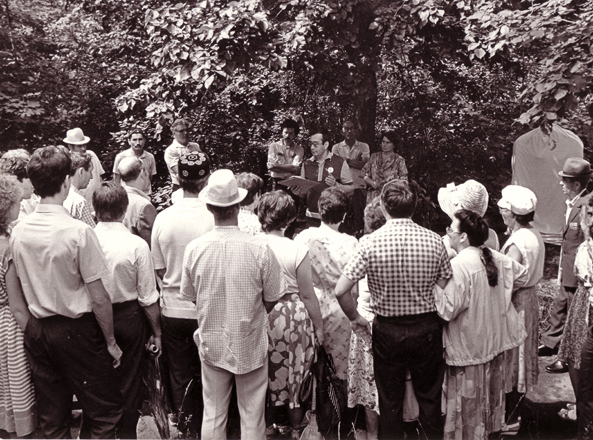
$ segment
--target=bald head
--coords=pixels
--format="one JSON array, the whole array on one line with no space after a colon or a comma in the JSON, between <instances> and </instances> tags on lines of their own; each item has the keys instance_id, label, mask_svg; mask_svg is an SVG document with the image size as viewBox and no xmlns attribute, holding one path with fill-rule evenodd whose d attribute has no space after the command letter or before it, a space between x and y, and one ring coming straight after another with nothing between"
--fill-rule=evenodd
<instances>
[{"instance_id":1,"label":"bald head","mask_svg":"<svg viewBox=\"0 0 593 440\"><path fill-rule=\"evenodd\" d=\"M120 161L118 167L118 171L121 177L121 180L127 183L137 180L141 173L143 168L143 164L138 158L134 157L126 157Z\"/></svg>"}]
</instances>

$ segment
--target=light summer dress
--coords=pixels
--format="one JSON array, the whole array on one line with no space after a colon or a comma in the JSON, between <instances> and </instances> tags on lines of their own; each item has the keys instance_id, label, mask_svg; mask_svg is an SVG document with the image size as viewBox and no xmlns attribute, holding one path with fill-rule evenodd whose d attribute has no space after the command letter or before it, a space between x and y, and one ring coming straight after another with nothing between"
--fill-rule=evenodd
<instances>
[{"instance_id":1,"label":"light summer dress","mask_svg":"<svg viewBox=\"0 0 593 440\"><path fill-rule=\"evenodd\" d=\"M346 234L335 231L323 223L319 228L310 228L300 233L294 240L308 246L311 261L315 291L319 300L324 329L324 347L328 353L332 355L338 379L347 380L348 361L351 332L350 321L342 310L334 293L335 286L345 266L354 252L358 244L356 238Z\"/></svg>"},{"instance_id":2,"label":"light summer dress","mask_svg":"<svg viewBox=\"0 0 593 440\"><path fill-rule=\"evenodd\" d=\"M11 433L16 432L19 437L27 435L35 430L37 422L36 408L34 390L31 378L31 374L24 347L24 335L9 307L8 296L6 286L5 277L11 257L7 237L3 236L0 240L0 429Z\"/></svg>"}]
</instances>

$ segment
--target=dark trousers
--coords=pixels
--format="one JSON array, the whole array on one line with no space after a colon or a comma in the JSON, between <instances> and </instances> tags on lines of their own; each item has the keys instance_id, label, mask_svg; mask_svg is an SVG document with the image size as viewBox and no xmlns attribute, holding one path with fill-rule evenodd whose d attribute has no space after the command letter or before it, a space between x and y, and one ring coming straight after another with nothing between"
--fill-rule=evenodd
<instances>
[{"instance_id":1,"label":"dark trousers","mask_svg":"<svg viewBox=\"0 0 593 440\"><path fill-rule=\"evenodd\" d=\"M138 301L134 300L121 303L113 304L113 310L114 330L116 341L123 353L120 366L116 371L118 382L124 401L123 415L119 429L117 433L118 438L127 439L137 439L137 425L140 414L140 404L141 388L145 386L142 380L143 373L142 368L145 357L145 345L149 337L149 331L147 319ZM88 428L89 424L85 413L83 413L80 438L89 438Z\"/></svg>"},{"instance_id":2,"label":"dark trousers","mask_svg":"<svg viewBox=\"0 0 593 440\"><path fill-rule=\"evenodd\" d=\"M199 433L201 429L201 423L203 416L203 404L201 380L201 365L198 350L193 338L193 334L197 329L197 319L184 319L162 316L162 336L163 350L169 366L169 374L173 409L177 414L181 409L183 413L180 422L180 428ZM184 421L191 415L191 420L186 428ZM192 385L185 396L189 383L193 380Z\"/></svg>"},{"instance_id":3,"label":"dark trousers","mask_svg":"<svg viewBox=\"0 0 593 440\"><path fill-rule=\"evenodd\" d=\"M435 313L386 318L377 315L373 323L372 337L375 381L378 390L380 414L380 438L385 439L404 438L403 421L403 407L406 379L406 369L410 370L413 386L419 407L419 422L423 431L422 438L442 438L443 430L441 418L441 397L445 366L442 341L442 327Z\"/></svg>"},{"instance_id":4,"label":"dark trousers","mask_svg":"<svg viewBox=\"0 0 593 440\"><path fill-rule=\"evenodd\" d=\"M559 290L558 294L554 300L549 316L549 324L546 329L541 335L541 343L547 347L554 348L558 346L561 340L567 315L568 309L576 291L576 287L561 286Z\"/></svg>"},{"instance_id":5,"label":"dark trousers","mask_svg":"<svg viewBox=\"0 0 593 440\"><path fill-rule=\"evenodd\" d=\"M31 316L25 330L25 347L32 372L40 423L45 438L70 438L72 402L72 395L75 394L88 420L89 426L88 430L91 438L115 438L116 428L122 416L123 402L121 393L117 385L115 373L105 340L93 313L88 313L76 319L60 316L38 319Z\"/></svg>"}]
</instances>

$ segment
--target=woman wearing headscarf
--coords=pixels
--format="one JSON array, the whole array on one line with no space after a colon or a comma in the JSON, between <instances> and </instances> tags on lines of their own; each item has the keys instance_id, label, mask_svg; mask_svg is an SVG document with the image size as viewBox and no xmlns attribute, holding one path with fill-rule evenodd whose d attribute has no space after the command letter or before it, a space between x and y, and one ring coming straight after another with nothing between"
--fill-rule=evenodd
<instances>
[{"instance_id":1,"label":"woman wearing headscarf","mask_svg":"<svg viewBox=\"0 0 593 440\"><path fill-rule=\"evenodd\" d=\"M505 404L506 372L505 351L518 346L526 336L521 320L511 301L512 290L522 286L527 278L526 269L514 260L484 246L488 233L488 227L482 218L473 211L462 210L455 213L453 222L447 231L452 247L458 254L451 261L453 276L444 290L435 285L435 299L437 311L441 317L450 322L444 327L443 340L447 370L443 386L443 409L446 414L444 438L459 440L486 440L491 432L501 431L504 422Z\"/></svg>"},{"instance_id":2,"label":"woman wearing headscarf","mask_svg":"<svg viewBox=\"0 0 593 440\"><path fill-rule=\"evenodd\" d=\"M507 353L508 366L511 377L512 390L508 389L510 393L507 397L507 431L518 431L520 421L518 404L522 401L521 397L537 383L538 377L538 340L539 310L535 286L543 276L545 249L541 235L532 226L537 200L536 196L530 189L516 185L509 185L502 190L502 197L498 203L499 209L504 222L510 232L510 236L501 249L502 253L512 258L527 268L528 279L524 286L513 293L513 304L521 317L527 333L526 341L515 349Z\"/></svg>"}]
</instances>

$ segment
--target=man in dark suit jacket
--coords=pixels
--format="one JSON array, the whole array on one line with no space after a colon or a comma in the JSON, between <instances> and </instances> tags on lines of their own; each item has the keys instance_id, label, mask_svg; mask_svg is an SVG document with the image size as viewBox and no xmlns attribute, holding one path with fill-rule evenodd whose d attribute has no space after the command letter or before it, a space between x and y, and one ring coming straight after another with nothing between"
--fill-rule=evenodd
<instances>
[{"instance_id":1,"label":"man in dark suit jacket","mask_svg":"<svg viewBox=\"0 0 593 440\"><path fill-rule=\"evenodd\" d=\"M580 211L582 206L587 204L591 194L586 191L592 173L590 163L580 158L567 158L562 171L558 173L562 178L561 183L563 191L567 198L567 210L561 251L560 270L560 289L551 309L549 325L541 336L541 344L539 348L539 356L549 356L557 353L564 328L568 309L577 287L577 280L573 270L576 253L579 246L585 239L583 232L580 227ZM560 360L547 366L546 370L551 373L562 373L568 371L566 364Z\"/></svg>"}]
</instances>

